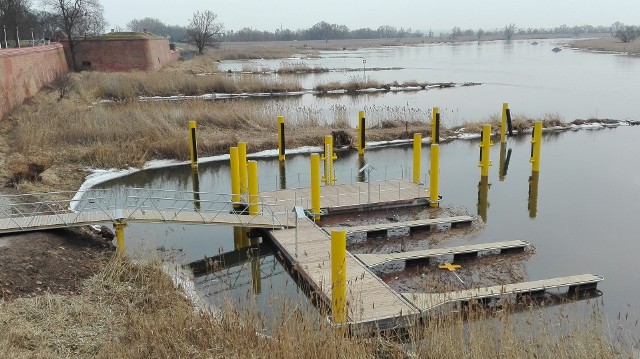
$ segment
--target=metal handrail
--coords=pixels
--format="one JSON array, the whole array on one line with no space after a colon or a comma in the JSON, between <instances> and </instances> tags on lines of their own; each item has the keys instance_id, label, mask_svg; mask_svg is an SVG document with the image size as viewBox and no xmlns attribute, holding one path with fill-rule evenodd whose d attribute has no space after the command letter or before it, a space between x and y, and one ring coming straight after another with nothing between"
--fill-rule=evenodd
<instances>
[{"instance_id":1,"label":"metal handrail","mask_svg":"<svg viewBox=\"0 0 640 359\"><path fill-rule=\"evenodd\" d=\"M140 211L149 210L157 210L165 223L172 220L182 213L197 213L202 220L203 224L212 224L219 214L234 214L239 217L239 222L248 226L255 221L256 217L242 216L235 212L233 207L235 203L231 201L232 194L222 193L136 188L116 188L112 189L94 189L72 192L33 193L28 194L0 196L0 217L8 218L17 227L24 230L31 225L36 216L47 215L56 216L65 226L69 226L77 222L83 213L92 212L100 212L113 221L121 218L116 218L116 210L126 216L124 219L130 218ZM284 226L278 215L286 213L274 208L278 203L267 203L259 200L259 217L270 217L275 228ZM25 225L16 220L20 218L30 218L29 222ZM168 211L173 212L173 218L163 215ZM206 218L204 214L213 214L213 219ZM201 197L194 200L194 192ZM71 213L76 214L69 219Z\"/></svg>"}]
</instances>

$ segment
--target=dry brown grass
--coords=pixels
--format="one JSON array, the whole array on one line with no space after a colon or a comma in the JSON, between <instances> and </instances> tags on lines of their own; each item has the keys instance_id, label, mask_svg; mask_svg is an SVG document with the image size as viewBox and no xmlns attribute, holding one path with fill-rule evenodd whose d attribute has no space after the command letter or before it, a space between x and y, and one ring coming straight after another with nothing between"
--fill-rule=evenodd
<instances>
[{"instance_id":1,"label":"dry brown grass","mask_svg":"<svg viewBox=\"0 0 640 359\"><path fill-rule=\"evenodd\" d=\"M634 55L640 54L640 42L636 41L625 43L611 36L603 37L602 38L578 40L571 43L571 46L591 51L600 51L609 52L626 53Z\"/></svg>"},{"instance_id":2,"label":"dry brown grass","mask_svg":"<svg viewBox=\"0 0 640 359\"><path fill-rule=\"evenodd\" d=\"M522 133L532 130L536 121L542 121L543 125L543 128L560 127L569 127L568 123L564 122L563 118L559 114L553 113L547 113L542 116L542 118L534 118L523 115L516 115L512 117L512 127L515 133ZM501 117L496 114L480 122L466 122L461 125L451 128L451 130L458 130L464 128L464 133L481 133L484 124L490 124L493 132L499 131L501 124Z\"/></svg>"},{"instance_id":3,"label":"dry brown grass","mask_svg":"<svg viewBox=\"0 0 640 359\"><path fill-rule=\"evenodd\" d=\"M225 74L197 75L179 72L165 72L147 73L143 72L121 73L106 73L86 72L75 75L75 87L80 95L87 101L105 99L117 101L137 101L139 96L166 96L185 95L189 96L216 93L268 93L291 92L303 90L300 84L295 78L267 78L250 74L231 75Z\"/></svg>"},{"instance_id":4,"label":"dry brown grass","mask_svg":"<svg viewBox=\"0 0 640 359\"><path fill-rule=\"evenodd\" d=\"M337 91L344 90L348 93L354 93L361 90L368 89L379 89L384 88L385 85L377 81L373 80L366 80L356 77L352 77L350 80L344 83L336 81L320 84L314 86L314 90L319 92L324 93L331 91Z\"/></svg>"},{"instance_id":5,"label":"dry brown grass","mask_svg":"<svg viewBox=\"0 0 640 359\"><path fill-rule=\"evenodd\" d=\"M280 66L275 72L279 74L289 74L312 73L321 73L328 72L329 69L318 66L313 67L302 61L296 61L292 62L286 61L280 62Z\"/></svg>"},{"instance_id":6,"label":"dry brown grass","mask_svg":"<svg viewBox=\"0 0 640 359\"><path fill-rule=\"evenodd\" d=\"M630 343L609 341L605 333L599 304L596 300L582 312L570 306L560 308L551 315L534 308L516 315L507 309L499 312L473 311L431 320L424 326L410 330L406 339L398 341L394 336L352 337L340 335L331 328L311 309L306 309L292 301L274 300L270 315L266 316L249 305L240 311L227 305L214 316L197 311L160 268L158 263L137 264L115 257L96 276L86 282L80 295L70 297L47 295L0 304L0 357L23 358L147 358L247 358L251 357L272 358L439 358L443 357L470 358L623 358L632 356Z\"/></svg>"},{"instance_id":7,"label":"dry brown grass","mask_svg":"<svg viewBox=\"0 0 640 359\"><path fill-rule=\"evenodd\" d=\"M28 105L10 115L5 123L8 132L9 152L27 154L48 153L62 162L77 163L79 167L92 166L104 168L115 167L138 166L151 159L188 159L188 121L195 120L198 125L198 142L200 156L206 156L227 153L229 148L241 140L249 140L249 151L256 151L277 147L276 120L279 115L285 116L288 128L292 134L287 136L287 146L322 145L322 138L333 129L349 128L346 107L337 106L328 114L315 107L303 107L287 106L277 102L256 100L209 101L205 100L111 103L104 103L88 105L78 96L58 102L54 92L42 92ZM30 155L24 161L34 161ZM273 136L265 135L272 132Z\"/></svg>"}]
</instances>

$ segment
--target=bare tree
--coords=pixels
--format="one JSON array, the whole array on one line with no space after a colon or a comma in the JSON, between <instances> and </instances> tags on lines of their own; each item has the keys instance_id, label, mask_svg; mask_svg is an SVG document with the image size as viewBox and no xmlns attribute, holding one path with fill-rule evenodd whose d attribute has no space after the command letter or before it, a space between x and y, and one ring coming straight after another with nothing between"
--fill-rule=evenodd
<instances>
[{"instance_id":1,"label":"bare tree","mask_svg":"<svg viewBox=\"0 0 640 359\"><path fill-rule=\"evenodd\" d=\"M202 12L198 11L194 13L189 25L189 29L187 35L195 44L198 49L199 54L203 54L203 51L206 46L212 46L215 42L215 35L220 34L223 29L223 24L215 22L217 15L211 11L207 10Z\"/></svg>"},{"instance_id":2,"label":"bare tree","mask_svg":"<svg viewBox=\"0 0 640 359\"><path fill-rule=\"evenodd\" d=\"M624 24L620 22L615 22L611 28L612 32L612 36L625 43L634 42L640 35L640 28L636 26L629 26Z\"/></svg>"},{"instance_id":3,"label":"bare tree","mask_svg":"<svg viewBox=\"0 0 640 359\"><path fill-rule=\"evenodd\" d=\"M103 14L104 10L99 0L41 0L42 5L48 10L56 16L56 24L64 33L68 39L73 69L77 71L78 67L76 61L76 56L77 46L81 40L80 36L91 34L96 34L102 32L106 24Z\"/></svg>"},{"instance_id":4,"label":"bare tree","mask_svg":"<svg viewBox=\"0 0 640 359\"><path fill-rule=\"evenodd\" d=\"M516 31L516 27L515 24L512 23L506 26L505 27L503 31L506 39L507 40L511 40L513 37Z\"/></svg>"},{"instance_id":5,"label":"bare tree","mask_svg":"<svg viewBox=\"0 0 640 359\"><path fill-rule=\"evenodd\" d=\"M2 0L0 3L0 19L5 26L9 37L13 39L17 48L18 46L19 37L18 34L18 28L26 34L28 29L23 27L25 24L29 13L29 9L31 5L30 0Z\"/></svg>"}]
</instances>

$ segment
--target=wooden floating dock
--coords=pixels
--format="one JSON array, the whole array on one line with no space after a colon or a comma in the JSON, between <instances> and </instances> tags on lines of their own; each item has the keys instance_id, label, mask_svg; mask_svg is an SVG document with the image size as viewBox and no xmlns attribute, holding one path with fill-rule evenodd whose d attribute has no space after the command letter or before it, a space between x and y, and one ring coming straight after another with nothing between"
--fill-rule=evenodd
<instances>
[{"instance_id":1,"label":"wooden floating dock","mask_svg":"<svg viewBox=\"0 0 640 359\"><path fill-rule=\"evenodd\" d=\"M363 233L367 233L367 238L374 237L387 236L389 230L408 228L412 231L421 230L429 230L432 226L448 224L454 225L469 224L477 218L470 216L455 216L451 217L445 217L430 219L384 223L350 227L339 228L346 230L347 234Z\"/></svg>"},{"instance_id":2,"label":"wooden floating dock","mask_svg":"<svg viewBox=\"0 0 640 359\"><path fill-rule=\"evenodd\" d=\"M348 212L400 207L414 205L429 205L429 192L423 186L404 179L373 182L369 185L362 182L351 184L334 185L321 187L320 200L320 206L323 214L335 214ZM260 198L263 203L267 204L277 212L277 207L291 211L294 206L301 206L307 210L311 209L311 197L310 188L300 188L296 189L288 189L264 192L260 192Z\"/></svg>"},{"instance_id":3,"label":"wooden floating dock","mask_svg":"<svg viewBox=\"0 0 640 359\"><path fill-rule=\"evenodd\" d=\"M367 267L372 267L395 261L406 261L408 266L413 263L428 264L429 257L430 258L448 255L453 255L455 261L458 254L458 259L478 256L478 252L492 251L499 250L504 253L523 251L531 244L529 242L518 240L507 241L443 248L436 248L396 253L380 254L354 254L355 257L364 263Z\"/></svg>"},{"instance_id":4,"label":"wooden floating dock","mask_svg":"<svg viewBox=\"0 0 640 359\"><path fill-rule=\"evenodd\" d=\"M567 286L572 290L594 289L602 277L589 275L560 278L499 286L449 293L398 293L381 280L369 267L394 260L412 261L440 255L452 255L456 258L475 256L480 252L498 250L502 253L523 251L530 244L525 241L506 241L501 242L382 255L352 254L347 252L346 260L347 276L347 323L351 332L362 332L402 328L414 325L421 318L434 315L434 309L444 304L464 302L474 298L495 297L507 292L520 293L534 293L540 290ZM307 218L299 220L296 228L270 230L266 233L277 249L278 254L283 257L309 286L313 295L321 301L327 308L331 308L331 276L330 235ZM422 187L405 180L384 182L372 186L381 190L371 192L371 202L367 202L367 183L358 183L353 185L321 186L321 206L323 214L339 213L406 206L428 204L428 192ZM433 225L470 223L475 217L459 216L451 217L343 228L350 233L385 231L398 228L425 228ZM288 211L296 205L310 210L309 189L293 189L264 193L260 196L275 209L279 206Z\"/></svg>"},{"instance_id":5,"label":"wooden floating dock","mask_svg":"<svg viewBox=\"0 0 640 359\"><path fill-rule=\"evenodd\" d=\"M453 303L466 303L473 300L479 300L491 298L499 298L512 295L539 295L544 294L547 290L568 287L568 293L574 293L578 291L595 289L598 283L604 279L602 276L590 274L579 275L541 280L472 289L446 293L402 293L402 295L413 303L418 308L422 311L430 311L444 304Z\"/></svg>"},{"instance_id":6,"label":"wooden floating dock","mask_svg":"<svg viewBox=\"0 0 640 359\"><path fill-rule=\"evenodd\" d=\"M346 262L347 278L347 299L349 304L347 310L348 322L375 325L381 329L391 329L409 317L417 315L419 311L403 297L391 288L352 255L347 252ZM331 277L330 236L310 220L301 220L298 225L298 237L296 245L296 229L290 229L269 231L269 236L282 255L288 260L322 300L326 306L330 308L331 300Z\"/></svg>"}]
</instances>

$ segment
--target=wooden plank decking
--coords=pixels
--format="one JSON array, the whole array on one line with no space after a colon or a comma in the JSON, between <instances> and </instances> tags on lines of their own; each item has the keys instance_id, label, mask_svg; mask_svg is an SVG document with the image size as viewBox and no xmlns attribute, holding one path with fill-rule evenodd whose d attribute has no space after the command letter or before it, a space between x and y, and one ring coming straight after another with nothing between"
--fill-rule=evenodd
<instances>
[{"instance_id":1,"label":"wooden plank decking","mask_svg":"<svg viewBox=\"0 0 640 359\"><path fill-rule=\"evenodd\" d=\"M354 233L373 232L378 232L404 228L429 227L435 225L466 223L471 223L475 218L471 216L455 216L451 217L445 217L429 219L424 219L409 221L382 223L367 225L340 228L347 231L348 234Z\"/></svg>"},{"instance_id":2,"label":"wooden plank decking","mask_svg":"<svg viewBox=\"0 0 640 359\"><path fill-rule=\"evenodd\" d=\"M369 267L375 266L394 261L417 259L459 254L466 253L473 253L483 251L503 250L504 249L523 248L529 246L529 242L518 240L506 241L480 244L443 248L436 248L412 251L396 253L380 254L354 254L355 257Z\"/></svg>"},{"instance_id":3,"label":"wooden plank decking","mask_svg":"<svg viewBox=\"0 0 640 359\"><path fill-rule=\"evenodd\" d=\"M368 184L361 182L350 184L327 186L320 186L320 206L324 213L344 211L373 207L415 204L428 204L429 193L425 187L403 179L374 182L371 183L370 203L368 192ZM263 202L271 206L275 212L282 210L291 211L294 206L301 206L307 210L311 209L310 188L300 188L298 189L289 189L265 192L261 192L260 197Z\"/></svg>"},{"instance_id":4,"label":"wooden plank decking","mask_svg":"<svg viewBox=\"0 0 640 359\"><path fill-rule=\"evenodd\" d=\"M374 323L381 328L388 328L396 325L399 317L417 315L419 311L358 261L348 252L346 257L348 298L348 320L353 323ZM306 219L299 222L298 226L297 253L296 249L296 229L291 229L270 231L269 235L278 249L297 269L304 278L323 299L326 305L330 306L331 300L331 274L330 241L329 235L311 221Z\"/></svg>"},{"instance_id":5,"label":"wooden plank decking","mask_svg":"<svg viewBox=\"0 0 640 359\"><path fill-rule=\"evenodd\" d=\"M492 298L498 298L507 295L540 292L561 287L594 288L596 284L604 279L603 276L588 274L579 275L541 280L487 287L466 290L446 293L402 293L402 295L423 311L428 311L444 304L469 301L473 299Z\"/></svg>"}]
</instances>

